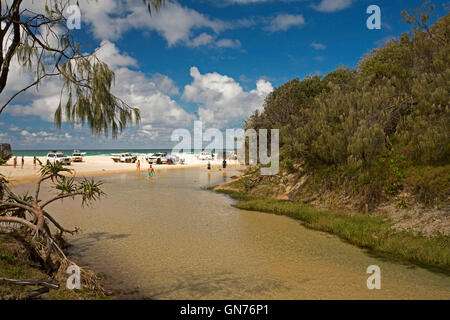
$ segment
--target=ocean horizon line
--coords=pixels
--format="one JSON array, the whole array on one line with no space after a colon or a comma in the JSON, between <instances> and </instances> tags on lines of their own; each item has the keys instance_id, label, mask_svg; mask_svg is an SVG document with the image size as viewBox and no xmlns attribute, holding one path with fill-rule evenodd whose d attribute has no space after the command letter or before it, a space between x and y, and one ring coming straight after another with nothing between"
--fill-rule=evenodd
<instances>
[{"instance_id":1,"label":"ocean horizon line","mask_svg":"<svg viewBox=\"0 0 450 320\"><path fill-rule=\"evenodd\" d=\"M48 152L53 151L60 151L64 153L71 154L74 150L78 150L81 152L86 153L86 156L108 156L115 153L122 153L143 154L163 152L172 152L174 149L166 148L155 148L143 149L122 148L118 149L13 149L13 156L21 156L30 157L34 156L41 157L46 156ZM189 150L182 150L181 154L182 153L189 154L195 154L204 151L199 149L191 149ZM226 152L235 151L233 150L224 149L223 151Z\"/></svg>"}]
</instances>

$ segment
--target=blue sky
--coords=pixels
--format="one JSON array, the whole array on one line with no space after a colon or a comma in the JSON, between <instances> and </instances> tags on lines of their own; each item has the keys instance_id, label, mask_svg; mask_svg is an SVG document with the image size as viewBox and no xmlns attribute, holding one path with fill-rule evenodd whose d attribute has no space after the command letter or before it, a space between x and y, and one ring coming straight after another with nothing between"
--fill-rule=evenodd
<instances>
[{"instance_id":1,"label":"blue sky","mask_svg":"<svg viewBox=\"0 0 450 320\"><path fill-rule=\"evenodd\" d=\"M409 26L401 20L401 10L421 7L422 1L410 0L375 1L371 0L315 0L283 1L257 0L187 1L169 2L159 14L147 15L140 0L85 2L80 2L82 17L82 27L74 33L88 51L88 43L94 48L100 48L99 55L116 72L117 80L114 91L128 103L140 107L144 119L140 126L128 129L117 139L91 136L88 128L65 124L60 132L53 124L52 115L58 104L60 83L56 81L45 82L38 92L30 91L16 99L5 114L0 115L0 140L11 143L15 149L94 148L164 148L172 146L170 135L175 128L191 129L194 120L202 120L205 128L230 128L240 126L244 119L257 109L261 109L264 99L271 90L291 79L316 74L324 75L341 65L354 68L363 55L388 40L410 30ZM367 6L377 4L381 8L382 30L369 30L366 26ZM25 85L30 78L23 71L15 70L6 91L0 98L2 102L21 85ZM446 14L442 8L438 7L439 16ZM35 1L31 6L40 6Z\"/></svg>"}]
</instances>

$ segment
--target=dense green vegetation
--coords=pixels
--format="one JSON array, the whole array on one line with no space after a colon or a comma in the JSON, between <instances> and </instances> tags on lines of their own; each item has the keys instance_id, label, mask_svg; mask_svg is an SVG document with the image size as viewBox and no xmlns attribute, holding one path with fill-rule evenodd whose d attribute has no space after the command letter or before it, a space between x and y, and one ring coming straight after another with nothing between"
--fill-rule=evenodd
<instances>
[{"instance_id":1,"label":"dense green vegetation","mask_svg":"<svg viewBox=\"0 0 450 320\"><path fill-rule=\"evenodd\" d=\"M413 194L419 202L430 205L449 200L450 129L449 94L450 68L450 13L439 19L430 27L429 22L433 14L433 6L415 11L403 12L403 19L412 26L411 32L389 42L381 48L372 51L363 58L356 69L340 68L323 77L313 76L300 81L295 79L279 87L267 97L263 112L253 114L246 123L246 128L280 128L281 148L281 165L284 173L295 173L300 166L302 171L314 176L304 188L319 192L337 190L358 199L372 207L395 196L403 191Z\"/></svg>"},{"instance_id":2,"label":"dense green vegetation","mask_svg":"<svg viewBox=\"0 0 450 320\"><path fill-rule=\"evenodd\" d=\"M400 232L392 230L390 221L381 216L376 217L359 214L351 215L337 211L321 210L297 202L283 201L261 197L253 197L234 191L222 189L215 190L241 201L235 206L241 209L255 211L265 212L288 216L303 221L306 227L331 233L336 235L352 244L369 249L376 253L395 259L410 261L418 264L437 267L446 273L450 273L450 236L441 235L431 238L407 232Z\"/></svg>"},{"instance_id":3,"label":"dense green vegetation","mask_svg":"<svg viewBox=\"0 0 450 320\"><path fill-rule=\"evenodd\" d=\"M236 206L241 209L285 215L302 221L306 227L331 233L353 244L379 254L441 269L450 272L450 235L442 234L438 228L433 236L423 234L420 227L407 232L393 227L394 221L389 211L381 210L376 215L364 214L384 203L407 212L414 203L420 211L422 206L439 207L438 212L448 212L450 195L450 114L449 110L450 54L450 13L429 26L434 7L423 8L402 13L404 20L412 26L411 32L391 41L366 55L355 69L341 67L324 77L314 76L290 81L273 91L266 99L263 112L252 115L245 124L246 129L280 128L280 173L275 176L261 176L259 168L251 165L240 178L214 190L227 194L240 201ZM318 209L306 203L324 203L327 208L344 207L346 211ZM349 207L360 210L347 211ZM442 220L449 219L444 213Z\"/></svg>"}]
</instances>

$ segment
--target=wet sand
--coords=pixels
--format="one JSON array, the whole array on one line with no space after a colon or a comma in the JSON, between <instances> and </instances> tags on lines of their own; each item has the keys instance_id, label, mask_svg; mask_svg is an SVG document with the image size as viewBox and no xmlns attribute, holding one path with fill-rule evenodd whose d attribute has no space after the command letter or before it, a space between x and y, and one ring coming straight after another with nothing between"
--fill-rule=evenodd
<instances>
[{"instance_id":1,"label":"wet sand","mask_svg":"<svg viewBox=\"0 0 450 320\"><path fill-rule=\"evenodd\" d=\"M102 177L108 197L90 208L81 208L79 200L53 204L49 210L67 227L80 226L82 233L69 239L73 246L69 251L76 261L106 275L108 284L115 288L139 287L139 292L126 298L142 297L156 299L450 299L450 277L410 264L402 264L373 256L364 250L348 244L329 234L304 228L299 221L282 216L239 210L230 205L234 202L227 197L201 188L227 181L237 172L230 170L226 173L215 169L209 175L202 167L185 170L160 170L151 181L143 174L124 174ZM381 290L368 290L366 282L369 275L366 271L369 265L378 265L381 269Z\"/></svg>"}]
</instances>

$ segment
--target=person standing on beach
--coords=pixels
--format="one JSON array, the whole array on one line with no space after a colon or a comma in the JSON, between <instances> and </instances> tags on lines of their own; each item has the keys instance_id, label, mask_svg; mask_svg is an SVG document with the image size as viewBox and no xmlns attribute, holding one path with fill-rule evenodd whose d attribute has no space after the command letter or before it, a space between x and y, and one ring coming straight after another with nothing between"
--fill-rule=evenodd
<instances>
[{"instance_id":1,"label":"person standing on beach","mask_svg":"<svg viewBox=\"0 0 450 320\"><path fill-rule=\"evenodd\" d=\"M23 169L24 168L24 164L25 160L24 161L24 156L22 156L21 159L21 168Z\"/></svg>"},{"instance_id":2,"label":"person standing on beach","mask_svg":"<svg viewBox=\"0 0 450 320\"><path fill-rule=\"evenodd\" d=\"M155 173L155 171L153 167L152 168L152 164L151 163L148 169L148 174L149 178L152 178Z\"/></svg>"},{"instance_id":3,"label":"person standing on beach","mask_svg":"<svg viewBox=\"0 0 450 320\"><path fill-rule=\"evenodd\" d=\"M137 160L136 166L137 168L138 173L140 170L140 160Z\"/></svg>"},{"instance_id":4,"label":"person standing on beach","mask_svg":"<svg viewBox=\"0 0 450 320\"><path fill-rule=\"evenodd\" d=\"M13 160L13 165L15 169L17 166L17 155Z\"/></svg>"},{"instance_id":5,"label":"person standing on beach","mask_svg":"<svg viewBox=\"0 0 450 320\"><path fill-rule=\"evenodd\" d=\"M209 171L210 173L211 168L211 164L209 160L207 166L208 173Z\"/></svg>"},{"instance_id":6,"label":"person standing on beach","mask_svg":"<svg viewBox=\"0 0 450 320\"><path fill-rule=\"evenodd\" d=\"M227 161L224 159L222 164L223 168L223 170L226 170L227 165Z\"/></svg>"},{"instance_id":7,"label":"person standing on beach","mask_svg":"<svg viewBox=\"0 0 450 320\"><path fill-rule=\"evenodd\" d=\"M36 155L35 157L34 155L33 160L34 169L36 169L37 161Z\"/></svg>"}]
</instances>

